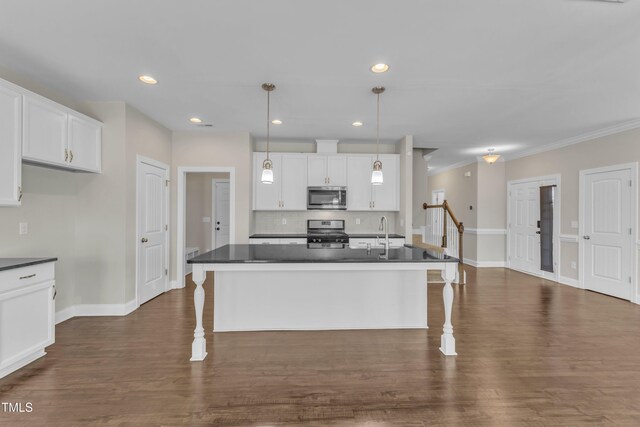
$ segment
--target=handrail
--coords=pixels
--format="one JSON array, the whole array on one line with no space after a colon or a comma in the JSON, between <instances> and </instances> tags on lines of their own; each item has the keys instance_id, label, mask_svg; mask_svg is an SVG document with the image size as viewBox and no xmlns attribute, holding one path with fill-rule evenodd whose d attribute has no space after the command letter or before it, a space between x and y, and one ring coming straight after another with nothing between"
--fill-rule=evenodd
<instances>
[{"instance_id":1,"label":"handrail","mask_svg":"<svg viewBox=\"0 0 640 427\"><path fill-rule=\"evenodd\" d=\"M423 203L423 210L432 209L443 209L444 213L444 218L448 214L458 232L458 246L459 272L458 283L463 284L466 282L465 272L463 266L463 244L464 224L457 219L451 208L445 199L441 205L430 205L427 203ZM441 248L447 248L448 244L447 239L447 222L445 218L442 224L443 228Z\"/></svg>"}]
</instances>

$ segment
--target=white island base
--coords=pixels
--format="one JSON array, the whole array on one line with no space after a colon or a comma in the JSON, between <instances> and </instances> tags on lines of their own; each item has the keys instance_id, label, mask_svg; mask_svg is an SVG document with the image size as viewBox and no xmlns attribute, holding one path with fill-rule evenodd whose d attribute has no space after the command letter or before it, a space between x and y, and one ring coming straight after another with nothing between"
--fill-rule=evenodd
<instances>
[{"instance_id":1,"label":"white island base","mask_svg":"<svg viewBox=\"0 0 640 427\"><path fill-rule=\"evenodd\" d=\"M204 302L203 282L207 271L215 271L214 282L214 332L239 331L368 329L427 329L427 300L426 271L433 269L442 270L442 276L446 283L444 289L445 321L440 350L446 355L456 355L454 337L450 319L453 296L451 282L455 276L457 263L432 263L427 264L419 263L290 263L237 263L193 264L193 279L197 286L195 291L196 325L192 347L192 361L204 360L207 354L202 317Z\"/></svg>"}]
</instances>

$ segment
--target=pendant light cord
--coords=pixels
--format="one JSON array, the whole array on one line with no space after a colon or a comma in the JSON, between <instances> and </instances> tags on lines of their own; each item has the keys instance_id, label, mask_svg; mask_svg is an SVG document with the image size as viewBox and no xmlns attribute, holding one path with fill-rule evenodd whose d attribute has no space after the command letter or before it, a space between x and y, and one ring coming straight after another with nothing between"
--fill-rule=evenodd
<instances>
[{"instance_id":1,"label":"pendant light cord","mask_svg":"<svg viewBox=\"0 0 640 427\"><path fill-rule=\"evenodd\" d=\"M377 96L377 110L376 131L376 136L377 140L376 147L376 160L379 160L379 135L380 115L380 93L378 93Z\"/></svg>"},{"instance_id":2,"label":"pendant light cord","mask_svg":"<svg viewBox=\"0 0 640 427\"><path fill-rule=\"evenodd\" d=\"M267 91L267 159L269 158L269 154L270 134L270 91Z\"/></svg>"}]
</instances>

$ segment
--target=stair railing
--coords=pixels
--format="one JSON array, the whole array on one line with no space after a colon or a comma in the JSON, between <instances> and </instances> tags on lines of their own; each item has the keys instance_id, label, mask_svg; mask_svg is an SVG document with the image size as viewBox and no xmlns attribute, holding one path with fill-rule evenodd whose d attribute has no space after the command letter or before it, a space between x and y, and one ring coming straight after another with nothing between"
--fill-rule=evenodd
<instances>
[{"instance_id":1,"label":"stair railing","mask_svg":"<svg viewBox=\"0 0 640 427\"><path fill-rule=\"evenodd\" d=\"M425 243L435 246L439 246L443 248L446 254L459 259L459 266L455 282L461 284L466 284L466 275L463 265L463 243L464 227L463 223L458 220L452 211L446 199L441 205L430 205L423 202L423 209L426 210Z\"/></svg>"}]
</instances>

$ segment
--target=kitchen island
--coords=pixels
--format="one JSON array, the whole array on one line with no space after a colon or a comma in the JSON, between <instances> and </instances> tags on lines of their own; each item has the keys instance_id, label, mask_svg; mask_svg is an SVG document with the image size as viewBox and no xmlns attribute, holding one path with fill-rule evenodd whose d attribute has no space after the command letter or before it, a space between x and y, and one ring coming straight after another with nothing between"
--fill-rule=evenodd
<instances>
[{"instance_id":1,"label":"kitchen island","mask_svg":"<svg viewBox=\"0 0 640 427\"><path fill-rule=\"evenodd\" d=\"M453 291L451 283L454 279L458 260L443 254L409 246L389 249L340 249L310 248L304 245L275 245L227 245L189 260L193 267L192 279L196 284L194 295L196 318L196 325L192 347L192 361L203 361L207 354L202 320L205 294L203 285L207 271L214 271L214 332L235 331L360 329L427 329L427 270L441 270L445 284L443 293L445 320L440 349L445 355L456 355L451 318Z\"/></svg>"}]
</instances>

